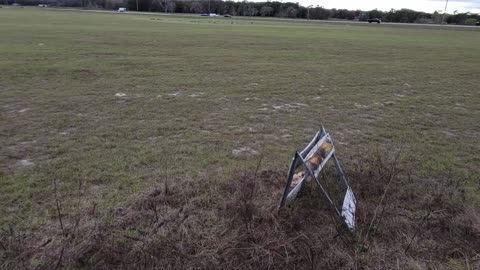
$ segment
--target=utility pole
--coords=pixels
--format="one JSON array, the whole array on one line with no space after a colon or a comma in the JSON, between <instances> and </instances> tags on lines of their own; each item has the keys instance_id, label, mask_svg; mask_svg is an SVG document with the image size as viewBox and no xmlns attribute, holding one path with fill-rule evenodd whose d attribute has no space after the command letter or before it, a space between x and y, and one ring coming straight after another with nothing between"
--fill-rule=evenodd
<instances>
[{"instance_id":1,"label":"utility pole","mask_svg":"<svg viewBox=\"0 0 480 270\"><path fill-rule=\"evenodd\" d=\"M211 13L210 4L210 0L208 0L208 7L209 15Z\"/></svg>"},{"instance_id":2,"label":"utility pole","mask_svg":"<svg viewBox=\"0 0 480 270\"><path fill-rule=\"evenodd\" d=\"M442 18L442 20L441 24L444 24L444 21L445 17L448 4L448 0L446 0L446 3L444 11Z\"/></svg>"},{"instance_id":3,"label":"utility pole","mask_svg":"<svg viewBox=\"0 0 480 270\"><path fill-rule=\"evenodd\" d=\"M138 0L136 0L136 5L137 13L139 11L139 7Z\"/></svg>"},{"instance_id":4,"label":"utility pole","mask_svg":"<svg viewBox=\"0 0 480 270\"><path fill-rule=\"evenodd\" d=\"M167 1L169 0L165 0L165 13L167 13L168 5Z\"/></svg>"},{"instance_id":5,"label":"utility pole","mask_svg":"<svg viewBox=\"0 0 480 270\"><path fill-rule=\"evenodd\" d=\"M310 13L310 8L314 6L312 5L311 5L307 7L307 20L311 19L310 18L309 11Z\"/></svg>"}]
</instances>

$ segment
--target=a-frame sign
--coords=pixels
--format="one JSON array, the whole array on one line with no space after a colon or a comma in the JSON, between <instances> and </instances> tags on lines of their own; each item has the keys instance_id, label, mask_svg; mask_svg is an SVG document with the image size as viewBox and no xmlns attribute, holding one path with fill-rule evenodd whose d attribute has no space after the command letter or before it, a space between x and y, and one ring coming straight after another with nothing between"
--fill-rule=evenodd
<instances>
[{"instance_id":1,"label":"a-frame sign","mask_svg":"<svg viewBox=\"0 0 480 270\"><path fill-rule=\"evenodd\" d=\"M347 181L342 170L339 162L335 154L335 149L331 137L322 126L311 142L300 152L296 152L292 160L288 174L287 183L285 189L279 208L283 208L288 203L297 197L297 195L302 188L305 182L309 179L313 179L320 189L322 195L326 203L330 205L333 210L340 218L350 230L354 231L356 224L355 225L356 200L354 194ZM342 207L338 208L322 184L318 179L319 174L329 160L333 160L339 179L339 184L341 188L345 193Z\"/></svg>"}]
</instances>

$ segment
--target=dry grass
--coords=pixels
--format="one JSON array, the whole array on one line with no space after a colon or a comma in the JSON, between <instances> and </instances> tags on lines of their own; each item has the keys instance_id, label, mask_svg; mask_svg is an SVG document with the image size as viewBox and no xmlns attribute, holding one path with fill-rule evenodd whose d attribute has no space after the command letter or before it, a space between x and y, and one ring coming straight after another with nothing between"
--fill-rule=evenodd
<instances>
[{"instance_id":1,"label":"dry grass","mask_svg":"<svg viewBox=\"0 0 480 270\"><path fill-rule=\"evenodd\" d=\"M427 29L423 27L311 22L244 18L201 18L197 16L107 14L28 8L5 7L1 10L0 79L0 264L4 269L109 268L223 269L228 268L317 268L322 269L419 268L461 269L478 268L480 160L478 139L480 132L478 60L480 56L478 28ZM308 186L302 198L280 213L276 211L292 152L310 138L322 123L333 137L347 175L359 200L361 222L356 235L342 233L314 186ZM399 143L416 155L399 157L382 150L379 156L364 150ZM242 157L268 153L259 170L256 163L238 170ZM331 171L322 177L339 201ZM344 156L359 151L358 155Z\"/></svg>"},{"instance_id":2,"label":"dry grass","mask_svg":"<svg viewBox=\"0 0 480 270\"><path fill-rule=\"evenodd\" d=\"M360 203L359 226L354 234L344 232L323 203L316 187L310 183L300 198L280 213L276 210L285 180L285 171L262 171L258 168L238 170L227 184L210 178L184 182L172 179L149 192L139 194L134 201L112 210L88 209L76 218L64 219L66 235L57 223L33 235L17 235L13 229L2 233L0 245L5 251L2 261L3 269L50 269L54 266L63 267L106 269L158 268L163 269L390 269L472 269L480 267L480 221L480 211L467 203L460 183L452 183L447 179L413 179L399 157L384 158L386 154L372 154L353 157L347 162L346 172ZM335 176L327 171L323 180L330 180Z\"/></svg>"}]
</instances>

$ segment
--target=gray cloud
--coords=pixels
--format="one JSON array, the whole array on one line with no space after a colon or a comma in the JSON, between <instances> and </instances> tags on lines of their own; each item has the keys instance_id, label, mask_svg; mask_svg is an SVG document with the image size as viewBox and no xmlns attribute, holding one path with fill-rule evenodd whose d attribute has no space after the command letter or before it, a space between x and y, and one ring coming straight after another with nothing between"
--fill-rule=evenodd
<instances>
[{"instance_id":1,"label":"gray cloud","mask_svg":"<svg viewBox=\"0 0 480 270\"><path fill-rule=\"evenodd\" d=\"M480 0L449 0L449 10L463 10L463 12L467 11L471 11L475 13L478 13L480 9ZM430 2L445 2L445 0L430 0Z\"/></svg>"},{"instance_id":2,"label":"gray cloud","mask_svg":"<svg viewBox=\"0 0 480 270\"><path fill-rule=\"evenodd\" d=\"M360 1L356 0L283 0L283 2L301 2L299 3L305 6L312 5L320 5L329 8L363 9L366 10L377 8L384 11L387 11L393 8L395 9L406 8L420 11L431 12L435 11L435 10L443 12L446 0L367 0ZM455 11L461 12L465 12L469 11L475 13L480 13L480 0L449 0L447 12L451 13ZM265 2L268 0L247 0L250 1ZM273 1L282 1L280 0L270 0ZM243 0L235 0L239 2Z\"/></svg>"},{"instance_id":3,"label":"gray cloud","mask_svg":"<svg viewBox=\"0 0 480 270\"><path fill-rule=\"evenodd\" d=\"M465 3L476 4L480 4L480 0L467 0L469 1L461 0L449 0L450 3L455 2ZM446 2L446 0L430 0L428 1L435 2Z\"/></svg>"},{"instance_id":4,"label":"gray cloud","mask_svg":"<svg viewBox=\"0 0 480 270\"><path fill-rule=\"evenodd\" d=\"M449 4L455 4L455 6L462 6L466 8L480 8L480 0L449 0ZM445 3L447 1L445 0L428 0L431 2L441 2Z\"/></svg>"}]
</instances>

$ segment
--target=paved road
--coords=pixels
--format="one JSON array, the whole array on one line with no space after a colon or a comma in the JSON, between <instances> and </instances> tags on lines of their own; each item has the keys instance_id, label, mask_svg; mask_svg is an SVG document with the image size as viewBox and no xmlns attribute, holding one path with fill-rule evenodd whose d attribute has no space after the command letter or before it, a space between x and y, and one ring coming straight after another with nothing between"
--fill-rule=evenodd
<instances>
[{"instance_id":1,"label":"paved road","mask_svg":"<svg viewBox=\"0 0 480 270\"><path fill-rule=\"evenodd\" d=\"M380 25L396 26L413 27L434 28L438 28L453 29L457 28L480 31L480 26L464 25L450 25L446 24L442 25L438 24L427 24L405 23L393 23L383 22L380 24L374 23L370 24L367 22L359 21L337 20L313 20L299 19L277 18L255 17L248 17L238 16L234 19L263 20L273 20L290 21L316 23L348 24L375 25L382 26ZM145 12L129 11L122 14L144 15L155 16L198 16L195 14L191 14L177 13L173 14L156 12ZM50 10L65 11L94 12L101 13L119 14L119 12L112 10L90 10L86 9L64 8L46 8Z\"/></svg>"}]
</instances>

